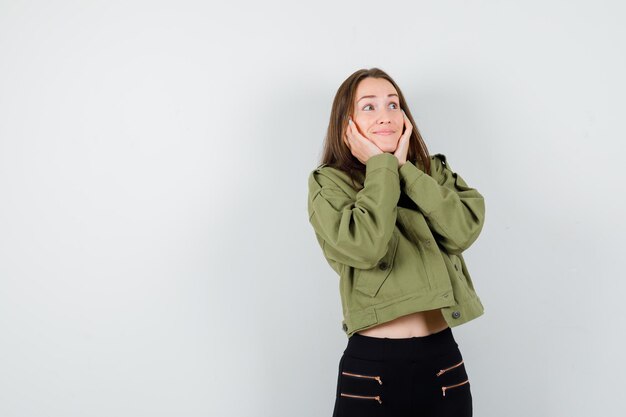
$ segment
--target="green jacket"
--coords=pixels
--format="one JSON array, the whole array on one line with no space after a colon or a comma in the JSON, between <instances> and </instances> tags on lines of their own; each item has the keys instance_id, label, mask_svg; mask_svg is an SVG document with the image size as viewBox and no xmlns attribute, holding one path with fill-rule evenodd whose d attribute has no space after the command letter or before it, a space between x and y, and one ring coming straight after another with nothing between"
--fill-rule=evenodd
<instances>
[{"instance_id":1,"label":"green jacket","mask_svg":"<svg viewBox=\"0 0 626 417\"><path fill-rule=\"evenodd\" d=\"M339 286L343 312L342 328L348 337L359 331L410 313L440 308L449 326L453 327L469 321L483 314L484 308L476 292L462 254L477 238L483 227L485 212L484 198L477 190L468 186L460 175L452 171L443 154L430 155L432 177L408 161L399 168L397 159L392 153L382 153L369 158L366 163L364 179L360 177L362 188L355 191L347 173L323 164L311 172L308 179L308 215L323 253L330 266L339 276Z\"/></svg>"}]
</instances>

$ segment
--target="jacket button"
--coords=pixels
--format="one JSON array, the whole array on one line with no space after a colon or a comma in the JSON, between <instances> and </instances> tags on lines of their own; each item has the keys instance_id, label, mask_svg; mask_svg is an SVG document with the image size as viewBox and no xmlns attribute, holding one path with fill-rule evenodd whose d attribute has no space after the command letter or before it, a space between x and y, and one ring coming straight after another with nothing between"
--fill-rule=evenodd
<instances>
[{"instance_id":1,"label":"jacket button","mask_svg":"<svg viewBox=\"0 0 626 417\"><path fill-rule=\"evenodd\" d=\"M457 271L458 271L458 266L455 264L454 266Z\"/></svg>"},{"instance_id":2,"label":"jacket button","mask_svg":"<svg viewBox=\"0 0 626 417\"><path fill-rule=\"evenodd\" d=\"M379 265L379 267L381 270L385 270L387 269L389 265L385 262L381 262Z\"/></svg>"},{"instance_id":3,"label":"jacket button","mask_svg":"<svg viewBox=\"0 0 626 417\"><path fill-rule=\"evenodd\" d=\"M456 319L458 319L461 315L462 314L458 311L454 311L452 314L452 317Z\"/></svg>"},{"instance_id":4,"label":"jacket button","mask_svg":"<svg viewBox=\"0 0 626 417\"><path fill-rule=\"evenodd\" d=\"M346 323L342 323L342 328L344 332L347 331L347 327Z\"/></svg>"}]
</instances>

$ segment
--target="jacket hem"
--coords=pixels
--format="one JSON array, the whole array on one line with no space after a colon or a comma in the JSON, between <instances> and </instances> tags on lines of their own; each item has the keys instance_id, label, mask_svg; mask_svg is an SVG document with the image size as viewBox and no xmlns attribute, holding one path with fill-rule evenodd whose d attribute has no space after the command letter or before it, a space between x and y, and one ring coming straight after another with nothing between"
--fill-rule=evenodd
<instances>
[{"instance_id":1,"label":"jacket hem","mask_svg":"<svg viewBox=\"0 0 626 417\"><path fill-rule=\"evenodd\" d=\"M443 308L441 309L444 318L450 327L454 327L465 323L479 317L484 314L484 308L480 299L477 295L473 297L462 299L456 305Z\"/></svg>"},{"instance_id":2,"label":"jacket hem","mask_svg":"<svg viewBox=\"0 0 626 417\"><path fill-rule=\"evenodd\" d=\"M344 331L349 338L357 331L364 330L378 324L390 321L401 316L416 312L429 310L446 307L451 307L456 305L452 288L446 288L442 290L431 291L427 293L419 292L404 296L399 299L390 300L363 310L349 312L344 319L342 325Z\"/></svg>"}]
</instances>

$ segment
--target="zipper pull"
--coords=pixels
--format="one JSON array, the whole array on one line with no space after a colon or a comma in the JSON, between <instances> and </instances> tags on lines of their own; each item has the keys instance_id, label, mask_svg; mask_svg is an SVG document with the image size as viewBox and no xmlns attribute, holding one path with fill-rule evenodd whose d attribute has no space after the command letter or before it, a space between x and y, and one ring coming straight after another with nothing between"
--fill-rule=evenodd
<instances>
[{"instance_id":1,"label":"zipper pull","mask_svg":"<svg viewBox=\"0 0 626 417\"><path fill-rule=\"evenodd\" d=\"M436 375L437 376L439 376L444 373L448 371L461 365L464 361L464 359L460 362L452 366L445 369L440 370Z\"/></svg>"},{"instance_id":2,"label":"zipper pull","mask_svg":"<svg viewBox=\"0 0 626 417\"><path fill-rule=\"evenodd\" d=\"M380 403L378 404L382 404L382 399L381 401L380 396L376 396L375 399Z\"/></svg>"},{"instance_id":3,"label":"zipper pull","mask_svg":"<svg viewBox=\"0 0 626 417\"><path fill-rule=\"evenodd\" d=\"M447 387L443 386L442 388L442 392L444 398L445 396L445 392Z\"/></svg>"},{"instance_id":4,"label":"zipper pull","mask_svg":"<svg viewBox=\"0 0 626 417\"><path fill-rule=\"evenodd\" d=\"M376 379L379 383L379 385L382 385L382 378L381 380L380 376L377 376L373 379Z\"/></svg>"}]
</instances>

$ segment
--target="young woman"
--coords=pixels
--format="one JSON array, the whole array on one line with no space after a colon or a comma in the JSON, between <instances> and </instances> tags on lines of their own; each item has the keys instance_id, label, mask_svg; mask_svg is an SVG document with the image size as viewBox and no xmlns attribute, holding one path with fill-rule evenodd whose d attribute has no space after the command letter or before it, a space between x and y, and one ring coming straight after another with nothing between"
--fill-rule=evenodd
<instances>
[{"instance_id":1,"label":"young woman","mask_svg":"<svg viewBox=\"0 0 626 417\"><path fill-rule=\"evenodd\" d=\"M334 99L321 164L309 175L308 215L326 260L338 275L343 314L342 328L349 340L340 360L333 417L362 416L443 416L466 417L472 415L472 399L469 380L464 361L450 328L483 315L483 306L476 292L462 254L477 238L484 224L485 207L482 195L453 171L444 154L429 155L399 87L384 71L374 68L356 71L341 84Z\"/></svg>"}]
</instances>

